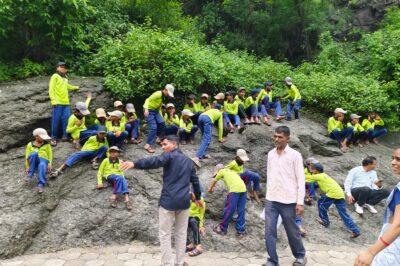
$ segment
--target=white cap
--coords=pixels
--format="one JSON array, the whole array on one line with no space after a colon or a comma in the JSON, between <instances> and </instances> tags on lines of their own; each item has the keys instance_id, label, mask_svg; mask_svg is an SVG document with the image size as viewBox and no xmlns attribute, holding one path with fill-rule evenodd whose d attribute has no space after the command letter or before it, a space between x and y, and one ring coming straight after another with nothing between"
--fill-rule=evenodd
<instances>
[{"instance_id":1,"label":"white cap","mask_svg":"<svg viewBox=\"0 0 400 266\"><path fill-rule=\"evenodd\" d=\"M171 107L175 108L174 104L172 103L168 103L166 106L167 109Z\"/></svg>"},{"instance_id":2,"label":"white cap","mask_svg":"<svg viewBox=\"0 0 400 266\"><path fill-rule=\"evenodd\" d=\"M243 149L238 149L236 155L237 156L244 162L249 161L249 159L245 150Z\"/></svg>"},{"instance_id":3,"label":"white cap","mask_svg":"<svg viewBox=\"0 0 400 266\"><path fill-rule=\"evenodd\" d=\"M96 112L96 117L98 118L102 117L106 118L106 114L104 109L102 108L98 108L97 110L96 108L95 114Z\"/></svg>"},{"instance_id":4,"label":"white cap","mask_svg":"<svg viewBox=\"0 0 400 266\"><path fill-rule=\"evenodd\" d=\"M45 140L49 140L52 138L46 133L48 132L44 129L42 128L38 128L33 131L33 136L38 136L42 139Z\"/></svg>"},{"instance_id":5,"label":"white cap","mask_svg":"<svg viewBox=\"0 0 400 266\"><path fill-rule=\"evenodd\" d=\"M111 116L115 116L119 118L122 118L123 117L123 113L121 111L115 110L116 111L109 112L107 113Z\"/></svg>"},{"instance_id":6,"label":"white cap","mask_svg":"<svg viewBox=\"0 0 400 266\"><path fill-rule=\"evenodd\" d=\"M346 111L341 108L336 108L334 111L335 115L337 113L341 113L345 114L348 112Z\"/></svg>"},{"instance_id":7,"label":"white cap","mask_svg":"<svg viewBox=\"0 0 400 266\"><path fill-rule=\"evenodd\" d=\"M132 103L128 103L126 106L126 111L132 113L136 112L135 111L134 105Z\"/></svg>"},{"instance_id":8,"label":"white cap","mask_svg":"<svg viewBox=\"0 0 400 266\"><path fill-rule=\"evenodd\" d=\"M350 117L352 119L357 119L362 117L356 114L351 114Z\"/></svg>"},{"instance_id":9,"label":"white cap","mask_svg":"<svg viewBox=\"0 0 400 266\"><path fill-rule=\"evenodd\" d=\"M217 174L219 171L220 170L224 168L224 165L220 163L221 164L218 164L214 167L213 172L213 176L217 175Z\"/></svg>"},{"instance_id":10,"label":"white cap","mask_svg":"<svg viewBox=\"0 0 400 266\"><path fill-rule=\"evenodd\" d=\"M75 108L79 110L79 112L83 114L84 115L89 115L90 113L90 112L87 107L85 103L83 102L78 102L75 104Z\"/></svg>"},{"instance_id":11,"label":"white cap","mask_svg":"<svg viewBox=\"0 0 400 266\"><path fill-rule=\"evenodd\" d=\"M112 150L120 152L120 150L117 146L113 146L109 148L109 151L113 151Z\"/></svg>"},{"instance_id":12,"label":"white cap","mask_svg":"<svg viewBox=\"0 0 400 266\"><path fill-rule=\"evenodd\" d=\"M225 94L221 92L219 93L215 96L214 97L215 99L220 100L224 100L225 98Z\"/></svg>"},{"instance_id":13,"label":"white cap","mask_svg":"<svg viewBox=\"0 0 400 266\"><path fill-rule=\"evenodd\" d=\"M193 116L195 114L190 111L191 110L184 109L182 112L182 116L186 116L185 115L189 116Z\"/></svg>"},{"instance_id":14,"label":"white cap","mask_svg":"<svg viewBox=\"0 0 400 266\"><path fill-rule=\"evenodd\" d=\"M120 101L116 101L115 100L114 105L115 108L119 106L123 106L123 103Z\"/></svg>"},{"instance_id":15,"label":"white cap","mask_svg":"<svg viewBox=\"0 0 400 266\"><path fill-rule=\"evenodd\" d=\"M209 96L207 93L203 93L201 96L201 98L207 98L208 100Z\"/></svg>"},{"instance_id":16,"label":"white cap","mask_svg":"<svg viewBox=\"0 0 400 266\"><path fill-rule=\"evenodd\" d=\"M284 80L287 85L292 85L293 84L292 81L291 77L285 77L285 79Z\"/></svg>"},{"instance_id":17,"label":"white cap","mask_svg":"<svg viewBox=\"0 0 400 266\"><path fill-rule=\"evenodd\" d=\"M170 97L174 97L174 91L175 89L172 84L167 84L165 87L166 90L167 88L168 92L168 93Z\"/></svg>"}]
</instances>

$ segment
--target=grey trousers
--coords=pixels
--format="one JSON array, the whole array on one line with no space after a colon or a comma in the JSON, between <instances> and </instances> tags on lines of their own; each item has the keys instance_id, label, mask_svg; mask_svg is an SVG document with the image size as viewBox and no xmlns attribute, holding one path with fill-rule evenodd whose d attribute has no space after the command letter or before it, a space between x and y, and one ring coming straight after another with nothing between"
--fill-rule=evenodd
<instances>
[{"instance_id":1,"label":"grey trousers","mask_svg":"<svg viewBox=\"0 0 400 266\"><path fill-rule=\"evenodd\" d=\"M164 266L182 266L184 262L185 251L186 247L187 231L188 224L189 210L170 211L165 209L160 206L159 209L159 233L161 253L161 264ZM174 224L175 251L176 255L175 264L172 255L172 248L171 239L173 226Z\"/></svg>"}]
</instances>

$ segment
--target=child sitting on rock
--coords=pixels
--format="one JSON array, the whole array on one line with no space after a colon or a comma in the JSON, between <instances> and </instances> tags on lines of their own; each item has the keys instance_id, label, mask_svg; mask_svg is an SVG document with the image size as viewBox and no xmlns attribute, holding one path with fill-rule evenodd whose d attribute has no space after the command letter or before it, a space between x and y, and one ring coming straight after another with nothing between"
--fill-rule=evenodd
<instances>
[{"instance_id":1,"label":"child sitting on rock","mask_svg":"<svg viewBox=\"0 0 400 266\"><path fill-rule=\"evenodd\" d=\"M195 194L191 191L191 202L189 212L188 230L187 239L187 246L186 251L190 253L187 254L192 257L197 256L203 253L204 251L202 247L201 242L200 236L204 236L206 231L204 225L204 218L206 205L203 196L201 196L201 202L203 207L197 206L195 202ZM192 232L193 242L191 242L189 232Z\"/></svg>"},{"instance_id":2,"label":"child sitting on rock","mask_svg":"<svg viewBox=\"0 0 400 266\"><path fill-rule=\"evenodd\" d=\"M110 203L111 207L116 208L117 206L117 194L124 194L124 202L127 209L130 210L132 209L132 204L129 199L129 194L128 185L126 179L125 179L123 170L120 170L120 161L119 157L120 149L116 146L112 146L109 150L110 156L103 160L98 171L97 178L98 184L96 185L96 189L101 189L105 187L103 184L103 178L109 183L113 184L113 193L110 199Z\"/></svg>"},{"instance_id":3,"label":"child sitting on rock","mask_svg":"<svg viewBox=\"0 0 400 266\"><path fill-rule=\"evenodd\" d=\"M128 137L130 137L130 143L134 144L138 144L142 142L140 138L139 137L139 133L140 119L137 117L134 106L131 102L126 105L126 110L125 114L121 120L122 121L120 122L125 124L125 130L129 133Z\"/></svg>"},{"instance_id":4,"label":"child sitting on rock","mask_svg":"<svg viewBox=\"0 0 400 266\"><path fill-rule=\"evenodd\" d=\"M192 117L195 115L190 110L184 109L182 112L182 116L180 120L179 127L179 135L181 143L182 144L191 144L194 139L195 135L198 130L198 126L194 125L193 124Z\"/></svg>"},{"instance_id":5,"label":"child sitting on rock","mask_svg":"<svg viewBox=\"0 0 400 266\"><path fill-rule=\"evenodd\" d=\"M116 110L112 112L107 112L110 116L110 121L106 121L107 133L107 140L110 146L117 146L120 148L122 148L124 141L128 136L128 132L125 129L125 124L121 122L121 120L124 114L120 111Z\"/></svg>"},{"instance_id":6,"label":"child sitting on rock","mask_svg":"<svg viewBox=\"0 0 400 266\"><path fill-rule=\"evenodd\" d=\"M51 171L52 156L52 152L51 145L47 141L51 140L51 138L47 133L45 129L41 128L38 128L33 131L33 135L35 138L35 140L27 144L25 159L26 183L29 183L32 179L36 170L38 170L38 192L43 194L46 181L46 173Z\"/></svg>"},{"instance_id":7,"label":"child sitting on rock","mask_svg":"<svg viewBox=\"0 0 400 266\"><path fill-rule=\"evenodd\" d=\"M75 109L73 114L69 117L67 126L66 131L69 135L70 134L77 149L81 149L80 142L80 135L81 131L83 131L87 129L85 123L85 116L90 114L90 110L89 112L88 108L91 98L91 94L89 92L86 102L77 102L75 105Z\"/></svg>"},{"instance_id":8,"label":"child sitting on rock","mask_svg":"<svg viewBox=\"0 0 400 266\"><path fill-rule=\"evenodd\" d=\"M311 171L312 175L306 176L306 182L317 182L320 190L323 194L318 201L318 207L319 217L316 221L325 227L328 227L330 223L329 219L328 214L329 207L334 203L341 218L345 225L352 233L349 238L357 238L360 234L360 230L349 215L346 210L346 204L344 192L337 182L331 177L324 173L323 166L319 163L313 163L311 166Z\"/></svg>"}]
</instances>

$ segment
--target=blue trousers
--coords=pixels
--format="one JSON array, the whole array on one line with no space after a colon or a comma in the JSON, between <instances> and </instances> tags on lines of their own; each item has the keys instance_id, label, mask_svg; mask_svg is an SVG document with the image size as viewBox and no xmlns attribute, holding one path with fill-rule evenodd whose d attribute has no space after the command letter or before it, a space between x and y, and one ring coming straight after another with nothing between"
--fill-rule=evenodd
<instances>
[{"instance_id":1,"label":"blue trousers","mask_svg":"<svg viewBox=\"0 0 400 266\"><path fill-rule=\"evenodd\" d=\"M258 116L258 110L256 105L254 104L251 105L245 110L247 115L250 117L254 117Z\"/></svg>"},{"instance_id":2,"label":"blue trousers","mask_svg":"<svg viewBox=\"0 0 400 266\"><path fill-rule=\"evenodd\" d=\"M254 186L252 187L254 191L259 191L260 189L260 177L257 173L247 170L244 171L244 172L240 174L240 176L246 185L247 189L251 189L252 184Z\"/></svg>"},{"instance_id":3,"label":"blue trousers","mask_svg":"<svg viewBox=\"0 0 400 266\"><path fill-rule=\"evenodd\" d=\"M28 177L32 178L37 168L38 172L38 186L44 187L46 183L46 175L48 164L49 163L47 159L39 157L37 152L31 152L27 158L29 166L28 173Z\"/></svg>"},{"instance_id":4,"label":"blue trousers","mask_svg":"<svg viewBox=\"0 0 400 266\"><path fill-rule=\"evenodd\" d=\"M330 137L335 140L340 144L344 139L350 140L352 138L353 132L353 127L348 127L340 131L336 129L335 129L330 133Z\"/></svg>"},{"instance_id":5,"label":"blue trousers","mask_svg":"<svg viewBox=\"0 0 400 266\"><path fill-rule=\"evenodd\" d=\"M187 141L189 140L193 140L195 135L198 130L198 126L194 125L192 126L194 127L192 127L190 132L189 133L184 129L183 128L179 129L179 133L180 139L187 140Z\"/></svg>"},{"instance_id":6,"label":"blue trousers","mask_svg":"<svg viewBox=\"0 0 400 266\"><path fill-rule=\"evenodd\" d=\"M357 132L353 131L353 135L352 136L351 141L355 143L360 140L365 140L369 137L368 136L366 131L361 132Z\"/></svg>"},{"instance_id":7,"label":"blue trousers","mask_svg":"<svg viewBox=\"0 0 400 266\"><path fill-rule=\"evenodd\" d=\"M281 103L280 101L270 102L269 100L269 96L265 96L262 103L263 103L267 111L271 109L275 109L275 112L276 116L281 116L282 114Z\"/></svg>"},{"instance_id":8,"label":"blue trousers","mask_svg":"<svg viewBox=\"0 0 400 266\"><path fill-rule=\"evenodd\" d=\"M267 114L266 108L263 104L259 104L261 105L258 105L258 113L262 113L260 114L264 117L268 115Z\"/></svg>"},{"instance_id":9,"label":"blue trousers","mask_svg":"<svg viewBox=\"0 0 400 266\"><path fill-rule=\"evenodd\" d=\"M344 199L336 199L330 198L325 195L323 195L318 201L318 206L319 216L324 223L328 226L330 223L329 219L328 214L329 207L334 203L338 211L339 215L348 229L354 233L359 234L360 230L349 215L348 214L346 210L346 203Z\"/></svg>"},{"instance_id":10,"label":"blue trousers","mask_svg":"<svg viewBox=\"0 0 400 266\"><path fill-rule=\"evenodd\" d=\"M296 204L285 204L277 202L269 201L267 199L265 206L265 239L267 251L269 258L266 260L277 265L279 264L278 257L276 250L277 234L277 226L278 216L280 215L282 219L282 223L285 229L286 233L292 253L295 258L305 258L305 251L298 226L296 223Z\"/></svg>"},{"instance_id":11,"label":"blue trousers","mask_svg":"<svg viewBox=\"0 0 400 266\"><path fill-rule=\"evenodd\" d=\"M230 192L227 196L224 209L223 219L219 225L221 230L226 233L230 222L236 210L238 215L236 222L236 226L235 227L237 232L241 234L245 233L245 210L247 199L246 192L238 193L234 192Z\"/></svg>"},{"instance_id":12,"label":"blue trousers","mask_svg":"<svg viewBox=\"0 0 400 266\"><path fill-rule=\"evenodd\" d=\"M79 142L82 147L88 139L89 138L92 136L95 136L97 133L97 128L96 130L94 129L89 129L81 131L80 130Z\"/></svg>"},{"instance_id":13,"label":"blue trousers","mask_svg":"<svg viewBox=\"0 0 400 266\"><path fill-rule=\"evenodd\" d=\"M293 103L293 100L289 100L289 101L286 108L287 116L286 114L286 119L291 119L293 111L295 112L295 117L297 112L297 116L301 105L301 100L299 99Z\"/></svg>"},{"instance_id":14,"label":"blue trousers","mask_svg":"<svg viewBox=\"0 0 400 266\"><path fill-rule=\"evenodd\" d=\"M124 176L113 174L108 176L107 177L107 181L112 184L113 184L113 194L124 194L129 193L128 185L126 180Z\"/></svg>"},{"instance_id":15,"label":"blue trousers","mask_svg":"<svg viewBox=\"0 0 400 266\"><path fill-rule=\"evenodd\" d=\"M124 140L128 137L128 132L126 131L122 131L119 137L116 137L114 133L110 132L107 133L107 140L109 144L110 148L112 146L118 146L118 148L122 148L123 144L124 144Z\"/></svg>"},{"instance_id":16,"label":"blue trousers","mask_svg":"<svg viewBox=\"0 0 400 266\"><path fill-rule=\"evenodd\" d=\"M307 182L306 185L306 194L310 197L312 198L316 196L316 191L315 191L318 186L318 183L314 182Z\"/></svg>"},{"instance_id":17,"label":"blue trousers","mask_svg":"<svg viewBox=\"0 0 400 266\"><path fill-rule=\"evenodd\" d=\"M51 135L52 139L56 139L60 137L60 133L62 132L62 137L67 137L67 133L66 130L70 113L70 105L61 105L57 104L59 105L54 105L52 108L52 130Z\"/></svg>"},{"instance_id":18,"label":"blue trousers","mask_svg":"<svg viewBox=\"0 0 400 266\"><path fill-rule=\"evenodd\" d=\"M235 126L240 126L240 118L238 114L229 114L225 112L223 114L224 118L228 124L231 123Z\"/></svg>"},{"instance_id":19,"label":"blue trousers","mask_svg":"<svg viewBox=\"0 0 400 266\"><path fill-rule=\"evenodd\" d=\"M191 118L193 122L194 125L198 125L198 122L199 116L203 113L200 111L193 114L195 115L191 117L193 118Z\"/></svg>"},{"instance_id":20,"label":"blue trousers","mask_svg":"<svg viewBox=\"0 0 400 266\"><path fill-rule=\"evenodd\" d=\"M125 125L125 129L128 133L128 137L135 139L138 139L139 135L139 131L140 119L138 119L138 118L131 122L127 122Z\"/></svg>"},{"instance_id":21,"label":"blue trousers","mask_svg":"<svg viewBox=\"0 0 400 266\"><path fill-rule=\"evenodd\" d=\"M99 150L89 151L79 151L74 153L68 157L64 163L66 166L71 167L75 162L80 161L86 159L91 159L96 157L100 159L104 156L108 149L108 147L107 146L103 146L98 149Z\"/></svg>"},{"instance_id":22,"label":"blue trousers","mask_svg":"<svg viewBox=\"0 0 400 266\"><path fill-rule=\"evenodd\" d=\"M177 133L179 129L179 127L175 124L173 124L169 126L165 126L165 135L177 135Z\"/></svg>"},{"instance_id":23,"label":"blue trousers","mask_svg":"<svg viewBox=\"0 0 400 266\"><path fill-rule=\"evenodd\" d=\"M201 159L204 158L206 150L208 147L211 141L212 132L213 128L213 124L210 118L206 115L200 115L198 123L199 128L202 134L202 140L197 152L197 157Z\"/></svg>"},{"instance_id":24,"label":"blue trousers","mask_svg":"<svg viewBox=\"0 0 400 266\"><path fill-rule=\"evenodd\" d=\"M371 129L370 128L367 132L367 136L370 141L374 139L375 138L376 138L380 137L384 135L388 132L386 128L381 128L379 129L375 129L377 130Z\"/></svg>"},{"instance_id":25,"label":"blue trousers","mask_svg":"<svg viewBox=\"0 0 400 266\"><path fill-rule=\"evenodd\" d=\"M147 120L148 125L150 130L148 136L146 143L150 145L154 145L157 136L161 138L164 136L165 132L165 121L163 117L161 115L158 110L149 110L149 114L146 120Z\"/></svg>"}]
</instances>

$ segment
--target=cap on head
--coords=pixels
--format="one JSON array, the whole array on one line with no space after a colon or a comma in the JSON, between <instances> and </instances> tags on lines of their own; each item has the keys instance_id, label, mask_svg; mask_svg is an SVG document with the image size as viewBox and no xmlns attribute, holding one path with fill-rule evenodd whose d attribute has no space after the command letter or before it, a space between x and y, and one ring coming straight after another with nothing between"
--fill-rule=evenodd
<instances>
[{"instance_id":1,"label":"cap on head","mask_svg":"<svg viewBox=\"0 0 400 266\"><path fill-rule=\"evenodd\" d=\"M313 157L309 157L305 160L305 164L308 165L316 163L319 163L319 161Z\"/></svg>"},{"instance_id":2,"label":"cap on head","mask_svg":"<svg viewBox=\"0 0 400 266\"><path fill-rule=\"evenodd\" d=\"M251 95L254 95L259 93L260 91L260 89L255 88L251 90Z\"/></svg>"},{"instance_id":3,"label":"cap on head","mask_svg":"<svg viewBox=\"0 0 400 266\"><path fill-rule=\"evenodd\" d=\"M238 149L236 153L236 157L237 156L244 162L249 161L249 159L245 150L243 149Z\"/></svg>"},{"instance_id":4,"label":"cap on head","mask_svg":"<svg viewBox=\"0 0 400 266\"><path fill-rule=\"evenodd\" d=\"M291 77L285 77L284 82L288 85L292 85L293 84L292 81Z\"/></svg>"},{"instance_id":5,"label":"cap on head","mask_svg":"<svg viewBox=\"0 0 400 266\"><path fill-rule=\"evenodd\" d=\"M104 109L102 108L98 108L97 110L96 108L95 114L96 112L96 117L98 118L102 117L106 118L106 113Z\"/></svg>"},{"instance_id":6,"label":"cap on head","mask_svg":"<svg viewBox=\"0 0 400 266\"><path fill-rule=\"evenodd\" d=\"M208 100L209 96L207 93L203 93L201 96L201 98L207 98Z\"/></svg>"},{"instance_id":7,"label":"cap on head","mask_svg":"<svg viewBox=\"0 0 400 266\"><path fill-rule=\"evenodd\" d=\"M134 105L132 103L128 103L126 106L126 111L130 113L134 113L135 111Z\"/></svg>"},{"instance_id":8,"label":"cap on head","mask_svg":"<svg viewBox=\"0 0 400 266\"><path fill-rule=\"evenodd\" d=\"M68 65L64 62L61 61L57 63L56 66L57 67L64 66L62 67L68 68Z\"/></svg>"},{"instance_id":9,"label":"cap on head","mask_svg":"<svg viewBox=\"0 0 400 266\"><path fill-rule=\"evenodd\" d=\"M220 170L224 168L224 165L220 163L221 164L218 164L214 167L213 172L213 176L217 175L217 174Z\"/></svg>"},{"instance_id":10,"label":"cap on head","mask_svg":"<svg viewBox=\"0 0 400 266\"><path fill-rule=\"evenodd\" d=\"M322 165L323 164L317 163L313 163L312 166L314 169L321 173L323 173L324 169Z\"/></svg>"},{"instance_id":11,"label":"cap on head","mask_svg":"<svg viewBox=\"0 0 400 266\"><path fill-rule=\"evenodd\" d=\"M334 111L335 114L340 113L346 114L348 112L346 111L341 108L336 108Z\"/></svg>"},{"instance_id":12,"label":"cap on head","mask_svg":"<svg viewBox=\"0 0 400 266\"><path fill-rule=\"evenodd\" d=\"M114 104L115 109L116 108L120 106L123 106L123 103L120 101L115 101Z\"/></svg>"},{"instance_id":13,"label":"cap on head","mask_svg":"<svg viewBox=\"0 0 400 266\"><path fill-rule=\"evenodd\" d=\"M240 87L238 90L238 92L245 91L246 89L244 87Z\"/></svg>"},{"instance_id":14,"label":"cap on head","mask_svg":"<svg viewBox=\"0 0 400 266\"><path fill-rule=\"evenodd\" d=\"M112 116L116 117L121 118L123 117L123 113L121 111L115 110L116 111L109 112L107 113L111 116Z\"/></svg>"},{"instance_id":15,"label":"cap on head","mask_svg":"<svg viewBox=\"0 0 400 266\"><path fill-rule=\"evenodd\" d=\"M120 152L120 150L117 146L113 146L109 148L110 153L111 151L115 151Z\"/></svg>"},{"instance_id":16,"label":"cap on head","mask_svg":"<svg viewBox=\"0 0 400 266\"><path fill-rule=\"evenodd\" d=\"M271 82L266 82L265 81L264 86L271 86L274 84Z\"/></svg>"},{"instance_id":17,"label":"cap on head","mask_svg":"<svg viewBox=\"0 0 400 266\"><path fill-rule=\"evenodd\" d=\"M352 119L357 119L362 117L356 114L351 114L350 117Z\"/></svg>"},{"instance_id":18,"label":"cap on head","mask_svg":"<svg viewBox=\"0 0 400 266\"><path fill-rule=\"evenodd\" d=\"M105 126L101 125L99 125L97 129L97 133L107 133L107 128Z\"/></svg>"},{"instance_id":19,"label":"cap on head","mask_svg":"<svg viewBox=\"0 0 400 266\"><path fill-rule=\"evenodd\" d=\"M229 91L228 93L227 91L227 96L235 96L236 94L236 92L234 91Z\"/></svg>"},{"instance_id":20,"label":"cap on head","mask_svg":"<svg viewBox=\"0 0 400 266\"><path fill-rule=\"evenodd\" d=\"M187 96L187 99L192 100L196 99L194 98L196 97L192 94L191 94Z\"/></svg>"},{"instance_id":21,"label":"cap on head","mask_svg":"<svg viewBox=\"0 0 400 266\"><path fill-rule=\"evenodd\" d=\"M184 115L188 116L192 116L195 114L190 111L191 110L184 109L182 112L182 116L186 116Z\"/></svg>"},{"instance_id":22,"label":"cap on head","mask_svg":"<svg viewBox=\"0 0 400 266\"><path fill-rule=\"evenodd\" d=\"M80 113L84 115L89 115L90 113L90 112L87 107L85 103L83 102L78 102L75 104L75 108L78 110L79 110Z\"/></svg>"},{"instance_id":23,"label":"cap on head","mask_svg":"<svg viewBox=\"0 0 400 266\"><path fill-rule=\"evenodd\" d=\"M225 98L225 94L221 92L219 93L215 96L213 97L217 100L224 100Z\"/></svg>"},{"instance_id":24,"label":"cap on head","mask_svg":"<svg viewBox=\"0 0 400 266\"><path fill-rule=\"evenodd\" d=\"M166 89L168 90L168 94L170 97L174 97L174 91L175 89L173 85L172 84L168 84L165 86L165 90Z\"/></svg>"},{"instance_id":25,"label":"cap on head","mask_svg":"<svg viewBox=\"0 0 400 266\"><path fill-rule=\"evenodd\" d=\"M172 103L168 103L166 106L167 110L169 108L175 108L174 104Z\"/></svg>"},{"instance_id":26,"label":"cap on head","mask_svg":"<svg viewBox=\"0 0 400 266\"><path fill-rule=\"evenodd\" d=\"M46 133L48 132L44 129L42 128L38 128L33 131L33 136L38 136L42 139L45 140L49 140L52 138Z\"/></svg>"}]
</instances>

